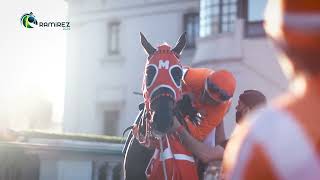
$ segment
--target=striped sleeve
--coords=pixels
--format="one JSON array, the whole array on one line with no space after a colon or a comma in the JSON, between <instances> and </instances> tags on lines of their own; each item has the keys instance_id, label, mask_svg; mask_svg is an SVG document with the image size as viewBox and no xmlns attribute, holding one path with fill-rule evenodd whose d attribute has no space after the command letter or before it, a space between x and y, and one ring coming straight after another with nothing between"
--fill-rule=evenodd
<instances>
[{"instance_id":1,"label":"striped sleeve","mask_svg":"<svg viewBox=\"0 0 320 180\"><path fill-rule=\"evenodd\" d=\"M319 179L320 175L320 161L312 143L306 134L305 130L290 114L274 109L265 109L265 110L251 117L251 121L245 120L238 130L238 132L235 132L226 148L223 165L223 174L226 179L243 179L248 180L257 179L261 180L268 179L284 179L288 180L297 179Z\"/></svg>"},{"instance_id":2,"label":"striped sleeve","mask_svg":"<svg viewBox=\"0 0 320 180\"><path fill-rule=\"evenodd\" d=\"M256 142L253 135L249 132L247 127L243 124L232 137L230 141L227 146L224 156L223 167L223 175L225 179L229 179L253 180L259 179L260 180L274 180L278 179L274 170L272 166L271 161L264 149L260 144Z\"/></svg>"}]
</instances>

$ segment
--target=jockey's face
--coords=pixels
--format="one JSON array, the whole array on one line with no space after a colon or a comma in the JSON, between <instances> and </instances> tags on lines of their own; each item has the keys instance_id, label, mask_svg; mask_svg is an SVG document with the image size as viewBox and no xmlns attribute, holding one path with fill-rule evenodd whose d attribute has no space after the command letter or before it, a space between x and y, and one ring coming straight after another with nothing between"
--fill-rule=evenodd
<instances>
[{"instance_id":1,"label":"jockey's face","mask_svg":"<svg viewBox=\"0 0 320 180\"><path fill-rule=\"evenodd\" d=\"M208 92L204 89L200 97L200 101L201 103L215 106L220 104L224 101L219 101L214 99L209 96Z\"/></svg>"},{"instance_id":2,"label":"jockey's face","mask_svg":"<svg viewBox=\"0 0 320 180\"><path fill-rule=\"evenodd\" d=\"M239 98L238 103L236 107L236 123L238 123L239 124L244 116L250 111L250 108L246 105L245 105Z\"/></svg>"}]
</instances>

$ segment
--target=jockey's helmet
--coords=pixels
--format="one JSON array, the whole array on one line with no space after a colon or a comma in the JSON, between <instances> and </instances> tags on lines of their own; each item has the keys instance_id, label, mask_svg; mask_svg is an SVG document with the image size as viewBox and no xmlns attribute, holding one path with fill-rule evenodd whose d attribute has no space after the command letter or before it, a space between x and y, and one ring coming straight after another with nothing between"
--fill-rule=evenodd
<instances>
[{"instance_id":1,"label":"jockey's helmet","mask_svg":"<svg viewBox=\"0 0 320 180\"><path fill-rule=\"evenodd\" d=\"M233 75L228 71L224 70L221 70L213 72L206 78L205 83L205 88L204 88L206 92L210 97L216 101L220 102L229 100L233 95L235 90L236 85L236 81Z\"/></svg>"},{"instance_id":2,"label":"jockey's helmet","mask_svg":"<svg viewBox=\"0 0 320 180\"><path fill-rule=\"evenodd\" d=\"M266 32L283 51L293 64L295 68L313 73L320 73L320 59L319 61L320 53L320 0L269 0L265 13L265 24L264 24Z\"/></svg>"}]
</instances>

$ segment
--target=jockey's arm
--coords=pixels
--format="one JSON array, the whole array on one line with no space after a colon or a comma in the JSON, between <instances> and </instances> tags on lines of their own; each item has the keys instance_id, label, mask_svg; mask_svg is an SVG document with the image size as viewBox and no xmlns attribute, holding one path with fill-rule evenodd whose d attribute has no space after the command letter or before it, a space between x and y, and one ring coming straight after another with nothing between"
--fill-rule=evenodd
<instances>
[{"instance_id":1,"label":"jockey's arm","mask_svg":"<svg viewBox=\"0 0 320 180\"><path fill-rule=\"evenodd\" d=\"M222 120L216 128L215 135L215 145L219 145L223 144L226 140L224 128L224 121Z\"/></svg>"},{"instance_id":2,"label":"jockey's arm","mask_svg":"<svg viewBox=\"0 0 320 180\"><path fill-rule=\"evenodd\" d=\"M189 132L184 128L183 128L178 132L183 143L186 147L189 150L198 158L204 163L207 163L211 161L218 160L222 160L223 156L224 150L221 146L210 147L210 146L200 141L199 141L189 134ZM174 123L174 127L180 127L180 124L175 118Z\"/></svg>"}]
</instances>

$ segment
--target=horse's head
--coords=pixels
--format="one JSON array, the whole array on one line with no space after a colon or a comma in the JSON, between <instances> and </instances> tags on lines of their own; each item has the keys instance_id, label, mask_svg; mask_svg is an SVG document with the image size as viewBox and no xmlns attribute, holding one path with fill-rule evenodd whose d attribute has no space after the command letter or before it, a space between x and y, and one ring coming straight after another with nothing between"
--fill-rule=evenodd
<instances>
[{"instance_id":1,"label":"horse's head","mask_svg":"<svg viewBox=\"0 0 320 180\"><path fill-rule=\"evenodd\" d=\"M185 46L186 40L185 33L180 37L175 47L171 48L168 44L165 43L155 48L148 42L142 33L140 33L141 37L141 43L145 50L149 56L145 68L144 78L143 85L143 93L145 105L148 113L149 113L152 132L156 135L164 135L168 131L172 124L173 120L175 103L181 98L181 91L182 67L180 63L179 57L182 51Z\"/></svg>"}]
</instances>

